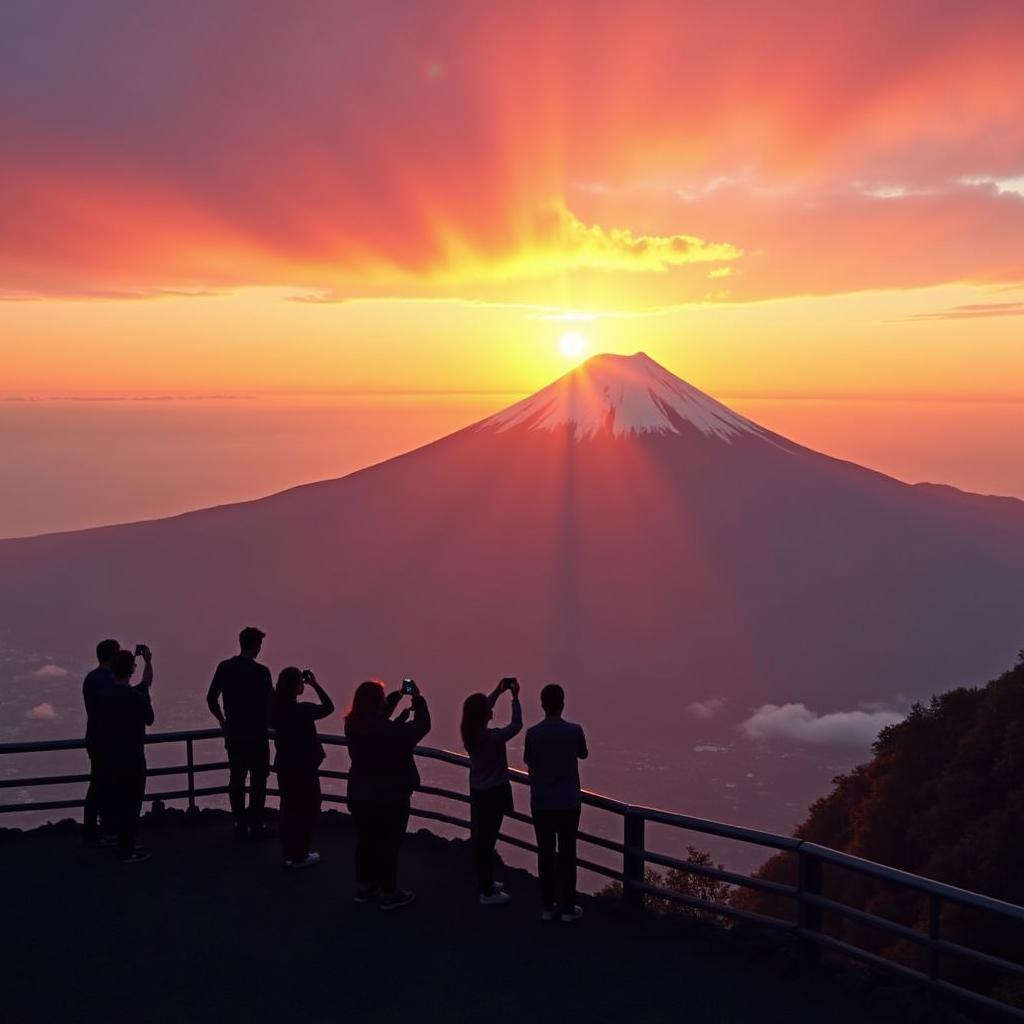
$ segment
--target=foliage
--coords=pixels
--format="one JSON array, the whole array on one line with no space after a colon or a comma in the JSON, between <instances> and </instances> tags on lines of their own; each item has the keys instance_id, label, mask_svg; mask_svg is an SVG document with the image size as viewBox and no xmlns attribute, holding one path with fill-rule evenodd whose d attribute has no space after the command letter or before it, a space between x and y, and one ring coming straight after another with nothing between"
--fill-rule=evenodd
<instances>
[{"instance_id":1,"label":"foliage","mask_svg":"<svg viewBox=\"0 0 1024 1024\"><path fill-rule=\"evenodd\" d=\"M707 902L725 904L729 903L733 888L723 881L678 868L669 868L664 874L649 868L645 872L645 884L685 897L699 899ZM659 914L672 915L679 914L703 920L721 920L720 916L700 908L687 906L670 898L644 894L644 904L647 911ZM686 863L696 867L722 870L722 865L714 862L710 853L693 846L687 846ZM622 885L618 882L611 882L597 894L599 898L618 899L622 894Z\"/></svg>"},{"instance_id":2,"label":"foliage","mask_svg":"<svg viewBox=\"0 0 1024 1024\"><path fill-rule=\"evenodd\" d=\"M807 820L796 830L796 836L868 859L1017 904L1024 904L1024 651L1019 664L982 688L958 688L915 706L905 720L883 730L875 743L873 760L835 779L832 792L812 805ZM826 869L823 882L826 895L863 910L926 931L928 910L925 899L841 869ZM942 919L942 937L1015 959L1024 943L1024 927L1000 924L994 918L946 905ZM829 931L854 943L921 966L921 950L853 921L833 921ZM760 877L793 885L797 874L793 855L779 854L758 871ZM747 908L778 917L785 913L782 898L746 891L736 901ZM983 987L1000 983L950 959L947 978L974 981Z\"/></svg>"}]
</instances>

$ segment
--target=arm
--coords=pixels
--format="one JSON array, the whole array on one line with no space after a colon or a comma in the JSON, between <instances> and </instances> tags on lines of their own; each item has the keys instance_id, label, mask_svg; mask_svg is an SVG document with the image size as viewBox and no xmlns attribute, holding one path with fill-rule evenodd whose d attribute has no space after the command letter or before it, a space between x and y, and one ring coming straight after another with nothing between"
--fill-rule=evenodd
<instances>
[{"instance_id":1,"label":"arm","mask_svg":"<svg viewBox=\"0 0 1024 1024\"><path fill-rule=\"evenodd\" d=\"M530 731L528 730L525 738L523 754L523 760L526 765L529 766L532 754L530 739Z\"/></svg>"},{"instance_id":2,"label":"arm","mask_svg":"<svg viewBox=\"0 0 1024 1024\"><path fill-rule=\"evenodd\" d=\"M512 702L512 715L510 723L506 726L494 730L494 732L502 741L506 742L521 731L523 723L521 705L517 694L513 693Z\"/></svg>"},{"instance_id":3,"label":"arm","mask_svg":"<svg viewBox=\"0 0 1024 1024\"><path fill-rule=\"evenodd\" d=\"M154 725L155 717L148 685L146 688L142 691L145 695L145 702L143 710L144 721L147 726Z\"/></svg>"},{"instance_id":4,"label":"arm","mask_svg":"<svg viewBox=\"0 0 1024 1024\"><path fill-rule=\"evenodd\" d=\"M217 720L222 729L225 725L225 719L219 703L223 687L223 682L221 665L218 666L210 685L207 696L207 704L211 713Z\"/></svg>"},{"instance_id":5,"label":"arm","mask_svg":"<svg viewBox=\"0 0 1024 1024\"><path fill-rule=\"evenodd\" d=\"M142 645L142 656L144 660L144 668L139 685L147 688L152 685L153 679L152 653L147 645Z\"/></svg>"},{"instance_id":6,"label":"arm","mask_svg":"<svg viewBox=\"0 0 1024 1024\"><path fill-rule=\"evenodd\" d=\"M416 744L427 735L431 727L431 721L427 703L418 692L412 698L412 714L411 721L401 726L407 730L412 743Z\"/></svg>"},{"instance_id":7,"label":"arm","mask_svg":"<svg viewBox=\"0 0 1024 1024\"><path fill-rule=\"evenodd\" d=\"M579 737L577 753L577 757L581 760L586 759L589 753L584 732L583 731L582 727L579 727Z\"/></svg>"},{"instance_id":8,"label":"arm","mask_svg":"<svg viewBox=\"0 0 1024 1024\"><path fill-rule=\"evenodd\" d=\"M310 715L314 721L322 719L328 716L334 712L335 707L330 697L320 685L315 678L311 676L309 683L319 699L319 705L315 707L311 708Z\"/></svg>"},{"instance_id":9,"label":"arm","mask_svg":"<svg viewBox=\"0 0 1024 1024\"><path fill-rule=\"evenodd\" d=\"M487 699L489 706L493 709L504 688L500 682L499 683L492 692L487 695Z\"/></svg>"},{"instance_id":10,"label":"arm","mask_svg":"<svg viewBox=\"0 0 1024 1024\"><path fill-rule=\"evenodd\" d=\"M387 694L385 698L385 703L386 717L390 719L399 703L401 702L402 696L401 692L397 690Z\"/></svg>"}]
</instances>

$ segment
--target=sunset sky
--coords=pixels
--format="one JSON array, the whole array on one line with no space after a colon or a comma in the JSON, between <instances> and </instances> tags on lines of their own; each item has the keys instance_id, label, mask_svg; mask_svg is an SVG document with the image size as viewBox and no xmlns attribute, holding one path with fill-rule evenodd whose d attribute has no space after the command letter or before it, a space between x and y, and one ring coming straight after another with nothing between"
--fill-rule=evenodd
<instances>
[{"instance_id":1,"label":"sunset sky","mask_svg":"<svg viewBox=\"0 0 1024 1024\"><path fill-rule=\"evenodd\" d=\"M872 399L1024 402L1024 9L1019 2L611 2L297 2L60 3L6 0L0 17L0 398L527 392L571 365L555 343L569 328L584 333L588 352L645 350L680 375L724 399Z\"/></svg>"}]
</instances>

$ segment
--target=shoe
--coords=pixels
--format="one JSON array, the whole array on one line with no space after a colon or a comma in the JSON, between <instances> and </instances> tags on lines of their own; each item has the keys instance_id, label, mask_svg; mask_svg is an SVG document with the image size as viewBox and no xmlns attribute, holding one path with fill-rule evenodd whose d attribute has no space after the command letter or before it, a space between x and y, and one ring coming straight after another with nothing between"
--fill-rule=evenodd
<instances>
[{"instance_id":1,"label":"shoe","mask_svg":"<svg viewBox=\"0 0 1024 1024\"><path fill-rule=\"evenodd\" d=\"M383 911L389 911L409 904L415 901L415 893L411 891L399 890L389 895L383 896L380 901L380 909Z\"/></svg>"},{"instance_id":2,"label":"shoe","mask_svg":"<svg viewBox=\"0 0 1024 1024\"><path fill-rule=\"evenodd\" d=\"M151 859L151 854L146 851L138 849L134 849L130 854L118 856L118 862L122 864L141 863Z\"/></svg>"},{"instance_id":3,"label":"shoe","mask_svg":"<svg viewBox=\"0 0 1024 1024\"><path fill-rule=\"evenodd\" d=\"M554 921L556 915L554 910L544 910L541 915L542 922L550 922Z\"/></svg>"},{"instance_id":4,"label":"shoe","mask_svg":"<svg viewBox=\"0 0 1024 1024\"><path fill-rule=\"evenodd\" d=\"M314 866L320 862L320 854L315 852L310 852L304 859L296 861L289 860L285 860L285 866L291 868L306 868Z\"/></svg>"},{"instance_id":5,"label":"shoe","mask_svg":"<svg viewBox=\"0 0 1024 1024\"><path fill-rule=\"evenodd\" d=\"M505 892L506 888L503 883L495 880L492 884L493 891L501 892Z\"/></svg>"},{"instance_id":6,"label":"shoe","mask_svg":"<svg viewBox=\"0 0 1024 1024\"><path fill-rule=\"evenodd\" d=\"M583 911L581 907L577 905L568 910L564 910L560 915L560 921L564 923L569 923L580 919L583 915Z\"/></svg>"},{"instance_id":7,"label":"shoe","mask_svg":"<svg viewBox=\"0 0 1024 1024\"><path fill-rule=\"evenodd\" d=\"M353 902L360 904L370 903L380 895L380 890L378 886L374 885L368 885L366 886L357 886L356 891L353 897Z\"/></svg>"},{"instance_id":8,"label":"shoe","mask_svg":"<svg viewBox=\"0 0 1024 1024\"><path fill-rule=\"evenodd\" d=\"M258 841L267 839L275 835L274 830L268 826L262 824L260 825L251 827L248 832L248 838L254 841Z\"/></svg>"},{"instance_id":9,"label":"shoe","mask_svg":"<svg viewBox=\"0 0 1024 1024\"><path fill-rule=\"evenodd\" d=\"M502 905L510 903L512 898L509 894L503 891L499 890L495 887L493 894L481 894L479 897L479 904L486 906L491 906Z\"/></svg>"}]
</instances>

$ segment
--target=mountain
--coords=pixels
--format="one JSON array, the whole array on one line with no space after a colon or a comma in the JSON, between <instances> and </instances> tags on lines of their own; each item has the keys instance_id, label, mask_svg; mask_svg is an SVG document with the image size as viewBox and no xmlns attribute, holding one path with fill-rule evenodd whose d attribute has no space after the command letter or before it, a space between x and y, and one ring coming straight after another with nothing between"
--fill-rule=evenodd
<instances>
[{"instance_id":1,"label":"mountain","mask_svg":"<svg viewBox=\"0 0 1024 1024\"><path fill-rule=\"evenodd\" d=\"M1020 646L1024 600L1024 503L929 485L910 485L804 448L738 415L642 355L595 357L523 402L435 443L346 477L303 486L262 499L151 522L0 542L0 642L84 663L97 637L149 642L157 653L158 691L182 698L173 721L206 722L200 696L218 658L231 653L238 627L251 622L267 630L268 663L312 665L342 700L360 677L415 675L438 701L436 742L454 742L458 700L506 674L518 674L530 687L558 678L571 690L572 711L627 749L670 748L696 727L685 709L710 697L723 702L722 727L731 729L757 705L795 701L823 712L922 695L998 670ZM112 459L112 486L132 487L131 473Z\"/></svg>"}]
</instances>

